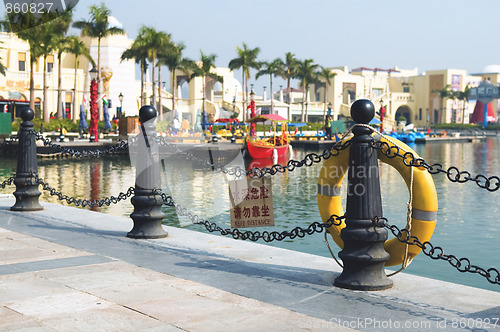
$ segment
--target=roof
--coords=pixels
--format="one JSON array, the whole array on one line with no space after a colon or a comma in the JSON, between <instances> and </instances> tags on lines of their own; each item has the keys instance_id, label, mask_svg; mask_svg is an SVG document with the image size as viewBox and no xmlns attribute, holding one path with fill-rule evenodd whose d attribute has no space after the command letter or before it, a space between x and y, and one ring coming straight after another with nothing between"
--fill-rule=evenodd
<instances>
[{"instance_id":1,"label":"roof","mask_svg":"<svg viewBox=\"0 0 500 332\"><path fill-rule=\"evenodd\" d=\"M251 123L254 122L263 122L267 121L280 122L285 122L289 121L278 114L267 114L263 115L259 115L248 120L246 121Z\"/></svg>"},{"instance_id":2,"label":"roof","mask_svg":"<svg viewBox=\"0 0 500 332\"><path fill-rule=\"evenodd\" d=\"M389 69L375 68L360 67L350 70L354 72L359 71L372 71L377 72L375 71L387 72L391 73L392 72L400 72L399 70L395 69Z\"/></svg>"}]
</instances>

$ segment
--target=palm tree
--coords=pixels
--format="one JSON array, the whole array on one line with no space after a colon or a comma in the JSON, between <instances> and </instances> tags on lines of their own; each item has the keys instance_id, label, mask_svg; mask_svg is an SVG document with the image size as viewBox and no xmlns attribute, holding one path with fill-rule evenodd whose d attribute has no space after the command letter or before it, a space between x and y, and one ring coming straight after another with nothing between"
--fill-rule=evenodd
<instances>
[{"instance_id":1,"label":"palm tree","mask_svg":"<svg viewBox=\"0 0 500 332\"><path fill-rule=\"evenodd\" d=\"M63 118L62 95L62 62L61 60L62 54L65 50L68 40L66 36L68 30L71 24L72 18L72 11L70 10L65 12L63 17L60 21L59 27L56 30L54 36L54 46L57 51L58 69L58 82L57 105L57 114L58 118Z\"/></svg>"},{"instance_id":2,"label":"palm tree","mask_svg":"<svg viewBox=\"0 0 500 332\"><path fill-rule=\"evenodd\" d=\"M158 68L158 105L160 117L162 118L163 109L161 91L162 93L161 80L161 68L164 64L162 61L163 58L176 50L176 46L171 39L171 34L166 34L160 37L160 44L157 49L157 61L156 65Z\"/></svg>"},{"instance_id":3,"label":"palm tree","mask_svg":"<svg viewBox=\"0 0 500 332\"><path fill-rule=\"evenodd\" d=\"M164 65L168 67L171 73L172 83L171 82L172 90L172 112L176 107L176 103L175 99L177 90L176 70L180 70L186 73L190 72L192 68L196 65L193 60L183 57L182 52L186 46L182 43L173 44L173 48L167 53L159 55L158 64Z\"/></svg>"},{"instance_id":4,"label":"palm tree","mask_svg":"<svg viewBox=\"0 0 500 332\"><path fill-rule=\"evenodd\" d=\"M11 13L2 20L1 24L7 31L16 33L18 38L27 41L29 45L30 60L30 108L34 110L35 108L34 66L41 54L40 45L38 41L43 31L40 27L38 18L32 13L28 11L27 13ZM49 14L44 14L42 18Z\"/></svg>"},{"instance_id":5,"label":"palm tree","mask_svg":"<svg viewBox=\"0 0 500 332\"><path fill-rule=\"evenodd\" d=\"M443 114L446 112L443 112L444 106L444 101L446 98L450 98L451 95L452 97L452 92L450 88L450 85L446 85L443 89L435 89L431 91L435 93L440 97L441 101L441 107L440 111L439 120L438 118L439 123L443 122L442 120ZM434 120L437 124L436 119L434 119Z\"/></svg>"},{"instance_id":6,"label":"palm tree","mask_svg":"<svg viewBox=\"0 0 500 332\"><path fill-rule=\"evenodd\" d=\"M301 115L301 122L308 121L307 107L307 103L306 101L308 89L310 84L317 82L317 76L315 72L318 69L319 65L313 63L313 59L306 59L303 61L297 61L296 73L296 77L300 79L301 85L303 88L303 97ZM305 111L305 118L304 115L304 109Z\"/></svg>"},{"instance_id":7,"label":"palm tree","mask_svg":"<svg viewBox=\"0 0 500 332\"><path fill-rule=\"evenodd\" d=\"M66 45L64 51L68 53L73 54L75 58L74 63L74 89L72 102L73 106L73 122L77 122L77 98L76 100L78 82L77 78L78 78L77 72L79 65L79 57L82 56L86 57L92 64L95 68L95 62L90 55L90 51L82 40L76 36L69 36L66 40Z\"/></svg>"},{"instance_id":8,"label":"palm tree","mask_svg":"<svg viewBox=\"0 0 500 332\"><path fill-rule=\"evenodd\" d=\"M331 68L327 68L320 66L320 69L318 73L318 79L324 79L325 81L324 101L323 99L324 107L323 118L326 119L326 105L328 92L328 88L331 83L331 79L335 77L337 73L332 72Z\"/></svg>"},{"instance_id":9,"label":"palm tree","mask_svg":"<svg viewBox=\"0 0 500 332\"><path fill-rule=\"evenodd\" d=\"M156 63L158 55L158 51L166 47L170 41L171 35L161 31L157 31L151 27L141 26L137 39L141 40L141 44L146 48L148 61L151 63L152 71L152 101L151 103L153 107L156 107L156 99L155 68L157 65Z\"/></svg>"},{"instance_id":10,"label":"palm tree","mask_svg":"<svg viewBox=\"0 0 500 332\"><path fill-rule=\"evenodd\" d=\"M455 99L461 100L463 102L462 115L462 124L464 124L465 114L465 110L466 102L470 101L469 100L470 90L469 84L467 84L463 91L453 91L452 94L452 98Z\"/></svg>"},{"instance_id":11,"label":"palm tree","mask_svg":"<svg viewBox=\"0 0 500 332\"><path fill-rule=\"evenodd\" d=\"M274 108L273 87L273 82L272 80L273 76L276 76L280 74L283 66L283 62L281 59L277 58L270 62L261 62L260 65L262 69L258 71L256 75L256 79L263 75L269 75L270 79L270 85L271 107L271 114L275 113L274 112Z\"/></svg>"},{"instance_id":12,"label":"palm tree","mask_svg":"<svg viewBox=\"0 0 500 332\"><path fill-rule=\"evenodd\" d=\"M40 54L43 58L43 116L44 122L49 122L49 118L48 97L47 74L48 69L47 62L47 57L53 53L55 49L61 38L61 31L63 31L66 24L64 16L51 21L40 26L41 30L40 36L38 40L40 50Z\"/></svg>"},{"instance_id":13,"label":"palm tree","mask_svg":"<svg viewBox=\"0 0 500 332\"><path fill-rule=\"evenodd\" d=\"M4 77L6 73L5 72L6 68L4 64L1 61L0 63L0 75L1 73ZM0 49L5 49L2 47L0 47ZM2 42L0 42L0 43L4 43ZM1 60L1 56L0 59Z\"/></svg>"},{"instance_id":14,"label":"palm tree","mask_svg":"<svg viewBox=\"0 0 500 332\"><path fill-rule=\"evenodd\" d=\"M287 101L289 105L288 108L288 115L287 113L288 120L291 120L291 102L292 104L291 95L291 79L296 77L297 60L294 54L288 51L285 55L285 60L283 61L283 65L280 75L282 78L287 80Z\"/></svg>"},{"instance_id":15,"label":"palm tree","mask_svg":"<svg viewBox=\"0 0 500 332\"><path fill-rule=\"evenodd\" d=\"M135 63L140 64L141 76L141 107L145 105L145 97L144 93L145 85L144 83L148 65L147 64L148 51L146 46L143 40L138 37L134 41L131 46L122 53L121 57L121 61L132 59L135 59Z\"/></svg>"},{"instance_id":16,"label":"palm tree","mask_svg":"<svg viewBox=\"0 0 500 332\"><path fill-rule=\"evenodd\" d=\"M251 68L259 70L260 68L259 62L257 61L257 57L260 51L259 47L252 49L248 48L246 44L242 43L242 48L238 47L236 48L238 56L230 61L228 65L230 70L240 69L241 67L242 73L242 80L244 93L243 102L243 120L247 120L246 119L247 88L248 79L251 78L250 73Z\"/></svg>"},{"instance_id":17,"label":"palm tree","mask_svg":"<svg viewBox=\"0 0 500 332\"><path fill-rule=\"evenodd\" d=\"M201 76L202 78L202 87L203 109L204 113L206 109L206 99L205 92L206 78L207 76L219 81L220 77L214 73L211 72L212 68L215 68L215 60L217 56L214 54L205 55L200 49L200 61L191 68L192 71L191 78Z\"/></svg>"},{"instance_id":18,"label":"palm tree","mask_svg":"<svg viewBox=\"0 0 500 332\"><path fill-rule=\"evenodd\" d=\"M98 55L97 61L98 79L99 82L101 75L101 42L102 38L112 35L121 35L125 33L124 29L117 27L110 27L108 20L111 12L103 2L99 6L95 5L91 6L89 11L90 17L89 21L82 20L74 22L72 26L81 30L83 36L87 36L93 38L97 38L98 42L98 47L97 51ZM99 84L98 86L98 95L99 93Z\"/></svg>"}]
</instances>

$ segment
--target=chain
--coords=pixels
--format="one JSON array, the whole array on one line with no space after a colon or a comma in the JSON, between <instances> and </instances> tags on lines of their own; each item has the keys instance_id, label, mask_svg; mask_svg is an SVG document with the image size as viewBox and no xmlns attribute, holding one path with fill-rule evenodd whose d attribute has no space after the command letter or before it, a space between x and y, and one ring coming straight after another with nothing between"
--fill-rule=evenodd
<instances>
[{"instance_id":1,"label":"chain","mask_svg":"<svg viewBox=\"0 0 500 332\"><path fill-rule=\"evenodd\" d=\"M396 145L392 146L387 143L388 142L376 141L373 144L373 148L378 149L388 157L391 158L399 157L403 159L404 164L409 167L413 166L422 167L432 174L437 174L439 173L446 174L448 179L452 182L464 183L470 181L475 182L480 188L485 189L491 192L498 190L500 187L500 176L492 176L488 177L480 174L473 177L469 171L460 171L456 166L451 166L446 171L441 163L429 164L422 158L413 156L413 153L405 151Z\"/></svg>"},{"instance_id":2,"label":"chain","mask_svg":"<svg viewBox=\"0 0 500 332\"><path fill-rule=\"evenodd\" d=\"M348 140L340 144L336 144L329 149L325 149L322 154L311 153L307 154L301 161L293 160L289 160L286 165L276 164L270 167L265 167L261 169L257 167L252 168L247 172L247 176L253 178L258 177L258 178L262 177L267 174L272 175L279 173L283 173L287 171L292 171L296 168L307 166L307 167L311 166L315 163L319 163L323 160L325 160L333 156L337 156L341 151L349 147L352 141Z\"/></svg>"},{"instance_id":3,"label":"chain","mask_svg":"<svg viewBox=\"0 0 500 332\"><path fill-rule=\"evenodd\" d=\"M311 223L307 228L296 227L289 231L278 232L274 231L270 232L266 231L262 232L258 231L242 231L238 228L230 229L226 229L222 228L215 223L202 219L197 215L190 212L179 204L174 202L172 197L162 192L161 190L155 189L152 193L159 195L167 206L175 207L177 213L181 216L187 216L193 224L203 225L208 232L218 232L222 235L230 235L234 239L249 240L254 242L260 239L266 242L281 241L287 238L293 239L297 237L302 238L307 235L311 235L315 233L320 233L333 225L340 225L345 218L345 216L340 217L333 214L325 223L315 222Z\"/></svg>"},{"instance_id":4,"label":"chain","mask_svg":"<svg viewBox=\"0 0 500 332\"><path fill-rule=\"evenodd\" d=\"M491 283L500 285L500 272L494 268L484 269L475 265L472 265L468 258L458 258L453 255L447 255L441 247L432 245L430 242L426 241L423 243L415 236L410 235L409 230L405 229L400 230L396 225L389 225L387 219L383 217L375 217L373 221L377 224L381 225L391 231L394 236L401 242L406 244L418 246L424 254L435 260L442 260L447 261L460 272L477 273L484 277Z\"/></svg>"},{"instance_id":5,"label":"chain","mask_svg":"<svg viewBox=\"0 0 500 332\"><path fill-rule=\"evenodd\" d=\"M159 145L162 146L170 147L176 150L178 154L184 157L188 160L193 160L201 166L207 168L212 168L212 170L230 175L233 175L237 177L240 177L248 173L242 168L238 166L234 167L235 168L228 169L223 165L217 165L210 162L208 160L197 157L191 152L184 151L180 149L178 145L168 141L165 137L159 136Z\"/></svg>"},{"instance_id":6,"label":"chain","mask_svg":"<svg viewBox=\"0 0 500 332\"><path fill-rule=\"evenodd\" d=\"M10 176L12 177L10 177L6 180L1 183L0 182L0 187L1 189L5 189L6 186L10 185L14 182L15 178L15 177Z\"/></svg>"},{"instance_id":7,"label":"chain","mask_svg":"<svg viewBox=\"0 0 500 332\"><path fill-rule=\"evenodd\" d=\"M59 200L65 200L69 204L74 204L75 206L88 207L92 208L97 206L101 207L104 205L108 206L113 203L114 204L118 203L119 201L124 200L131 196L135 193L135 189L132 187L129 188L126 193L120 192L118 197L112 196L97 200L77 199L73 197L63 194L50 186L49 184L45 182L35 174L34 176L36 184L42 185L42 189L49 192L51 196L57 196Z\"/></svg>"},{"instance_id":8,"label":"chain","mask_svg":"<svg viewBox=\"0 0 500 332\"><path fill-rule=\"evenodd\" d=\"M205 159L198 158L190 152L182 151L176 144L169 142L164 137L159 137L159 144L162 146L166 146L174 148L177 152L188 160L192 160L207 168L211 168L216 171L230 175L234 175L238 177L245 175L251 178L261 178L267 174L272 175L279 173L291 172L296 168L306 166L311 166L315 163L318 163L331 157L332 156L336 156L343 150L349 147L351 143L350 140L346 141L339 141L329 149L325 149L322 154L313 153L309 153L301 161L293 160L289 160L286 165L276 164L270 167L266 167L262 168L254 167L247 171L238 166L228 169L223 165L219 165L212 163Z\"/></svg>"},{"instance_id":9,"label":"chain","mask_svg":"<svg viewBox=\"0 0 500 332\"><path fill-rule=\"evenodd\" d=\"M0 147L5 146L6 146L17 141L18 141L18 137L17 135L13 135L9 138L5 138L3 142L0 142Z\"/></svg>"},{"instance_id":10,"label":"chain","mask_svg":"<svg viewBox=\"0 0 500 332\"><path fill-rule=\"evenodd\" d=\"M57 151L70 156L78 158L87 158L85 157L95 158L107 155L111 155L128 147L128 142L124 141L120 141L114 146L112 146L103 150L95 149L97 150L88 150L78 151L68 148L63 147L60 145L54 143L39 133L34 130L31 130L30 133L35 135L36 139L42 141L44 145L56 149Z\"/></svg>"}]
</instances>

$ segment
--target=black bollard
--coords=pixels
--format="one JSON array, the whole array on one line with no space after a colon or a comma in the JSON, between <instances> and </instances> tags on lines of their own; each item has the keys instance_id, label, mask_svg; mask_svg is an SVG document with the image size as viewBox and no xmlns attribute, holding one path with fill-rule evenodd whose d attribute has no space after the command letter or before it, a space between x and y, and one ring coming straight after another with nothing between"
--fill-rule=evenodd
<instances>
[{"instance_id":1,"label":"black bollard","mask_svg":"<svg viewBox=\"0 0 500 332\"><path fill-rule=\"evenodd\" d=\"M23 121L20 126L18 134L18 156L16 173L14 183L16 186L16 191L13 193L16 199L15 205L10 208L13 211L37 211L43 209L39 202L39 197L41 194L36 183L35 176L38 175L36 147L36 138L32 131L33 129L33 124L31 121L34 117L34 111L26 106L19 112Z\"/></svg>"},{"instance_id":2,"label":"black bollard","mask_svg":"<svg viewBox=\"0 0 500 332\"><path fill-rule=\"evenodd\" d=\"M335 279L334 284L339 287L358 290L380 290L392 287L393 282L385 275L384 266L390 255L384 249L384 244L388 236L387 230L374 224L373 217L382 217L382 204L381 200L377 151L371 145L374 139L371 135L372 131L368 128L356 125L353 129L354 136L351 140L349 161L347 202L346 211L346 226L340 233L345 246L339 255L343 262L343 271L340 276ZM351 115L354 121L360 124L368 124L374 116L375 112L374 105L368 100L361 100L355 101L351 107Z\"/></svg>"},{"instance_id":3,"label":"black bollard","mask_svg":"<svg viewBox=\"0 0 500 332\"><path fill-rule=\"evenodd\" d=\"M154 119L157 114L156 110L151 106L142 106L139 112L140 126L141 131L139 135L137 144L139 144L136 166L136 174L135 193L131 200L134 210L130 216L134 222L133 228L126 237L146 239L162 238L168 235L161 225L164 215L162 211L163 200L160 195L155 193L155 189L161 189L160 178L160 164L158 143L156 137Z\"/></svg>"},{"instance_id":4,"label":"black bollard","mask_svg":"<svg viewBox=\"0 0 500 332\"><path fill-rule=\"evenodd\" d=\"M65 136L63 132L63 126L61 123L60 129L59 142L64 142L65 138Z\"/></svg>"}]
</instances>

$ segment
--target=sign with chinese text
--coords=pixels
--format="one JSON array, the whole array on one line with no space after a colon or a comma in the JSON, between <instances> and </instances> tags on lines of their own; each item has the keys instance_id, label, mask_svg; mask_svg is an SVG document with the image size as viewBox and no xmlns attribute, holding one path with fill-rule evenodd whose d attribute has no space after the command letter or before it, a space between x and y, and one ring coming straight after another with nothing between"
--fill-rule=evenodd
<instances>
[{"instance_id":1,"label":"sign with chinese text","mask_svg":"<svg viewBox=\"0 0 500 332\"><path fill-rule=\"evenodd\" d=\"M499 88L494 86L490 81L486 80L485 80L477 87L471 88L470 91L469 98L472 99L476 99L480 101L485 105L492 101L494 99L500 98L499 97Z\"/></svg>"},{"instance_id":2,"label":"sign with chinese text","mask_svg":"<svg viewBox=\"0 0 500 332\"><path fill-rule=\"evenodd\" d=\"M242 179L229 182L229 194L231 202L230 216L231 218L231 227L236 228L274 226L274 215L272 195L272 185L271 178L267 177L261 178Z\"/></svg>"}]
</instances>

